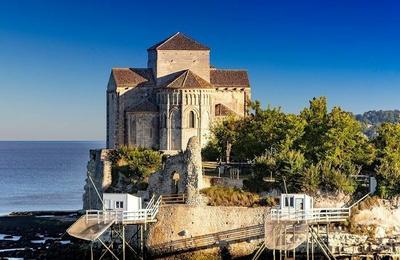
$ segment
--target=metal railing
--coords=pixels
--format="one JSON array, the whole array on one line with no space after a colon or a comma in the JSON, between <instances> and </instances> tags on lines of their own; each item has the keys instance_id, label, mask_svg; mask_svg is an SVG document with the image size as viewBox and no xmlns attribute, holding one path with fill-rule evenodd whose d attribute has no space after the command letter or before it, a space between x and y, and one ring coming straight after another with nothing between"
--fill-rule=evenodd
<instances>
[{"instance_id":1,"label":"metal railing","mask_svg":"<svg viewBox=\"0 0 400 260\"><path fill-rule=\"evenodd\" d=\"M103 223L105 224L111 222L109 221L113 221L116 223L122 223L122 224L131 222L136 221L141 221L145 222L154 220L159 210L160 205L162 200L161 196L156 200L154 195L144 209L140 209L136 211L130 211L108 210L86 210L85 219L86 217L86 222L91 221L97 221L98 224Z\"/></svg>"},{"instance_id":2,"label":"metal railing","mask_svg":"<svg viewBox=\"0 0 400 260\"><path fill-rule=\"evenodd\" d=\"M291 210L271 209L271 220L284 221L297 221L320 222L337 222L344 221L348 219L350 215L350 208L316 208L308 210L294 210L296 209Z\"/></svg>"}]
</instances>

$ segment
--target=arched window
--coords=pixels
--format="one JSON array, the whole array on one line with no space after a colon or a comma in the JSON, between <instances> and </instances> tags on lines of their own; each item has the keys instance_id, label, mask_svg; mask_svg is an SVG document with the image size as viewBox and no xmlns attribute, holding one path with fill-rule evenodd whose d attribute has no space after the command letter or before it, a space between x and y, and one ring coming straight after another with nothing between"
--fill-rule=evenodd
<instances>
[{"instance_id":1,"label":"arched window","mask_svg":"<svg viewBox=\"0 0 400 260\"><path fill-rule=\"evenodd\" d=\"M189 114L189 128L195 128L195 120L196 122L195 113L192 111L190 111Z\"/></svg>"}]
</instances>

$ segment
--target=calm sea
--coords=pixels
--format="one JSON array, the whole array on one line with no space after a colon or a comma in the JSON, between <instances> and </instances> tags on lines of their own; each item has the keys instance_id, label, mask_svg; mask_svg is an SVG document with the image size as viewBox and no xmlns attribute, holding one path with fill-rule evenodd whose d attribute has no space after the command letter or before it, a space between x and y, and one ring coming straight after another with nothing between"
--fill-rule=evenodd
<instances>
[{"instance_id":1,"label":"calm sea","mask_svg":"<svg viewBox=\"0 0 400 260\"><path fill-rule=\"evenodd\" d=\"M15 211L46 210L74 210L82 208L82 198L84 182L86 175L86 165L89 158L89 149L104 148L105 142L68 142L50 141L26 142L0 141L0 215Z\"/></svg>"}]
</instances>

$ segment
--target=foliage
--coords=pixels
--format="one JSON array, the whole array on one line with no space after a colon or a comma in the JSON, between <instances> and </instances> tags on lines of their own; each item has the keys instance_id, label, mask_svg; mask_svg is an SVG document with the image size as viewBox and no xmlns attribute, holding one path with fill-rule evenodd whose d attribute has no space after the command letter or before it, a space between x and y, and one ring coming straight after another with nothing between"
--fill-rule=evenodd
<instances>
[{"instance_id":1,"label":"foliage","mask_svg":"<svg viewBox=\"0 0 400 260\"><path fill-rule=\"evenodd\" d=\"M219 161L221 154L221 149L216 142L216 139L212 139L207 143L206 147L203 148L201 152L202 157L203 161Z\"/></svg>"},{"instance_id":2,"label":"foliage","mask_svg":"<svg viewBox=\"0 0 400 260\"><path fill-rule=\"evenodd\" d=\"M330 191L335 191L337 190L342 191L345 193L350 193L350 194L354 192L356 188L356 184L354 178L350 177L349 171L343 170L335 167L329 162L320 162L319 166L321 174L321 185L325 190ZM351 171L356 171L356 169L352 168ZM354 167L352 164L350 167Z\"/></svg>"},{"instance_id":3,"label":"foliage","mask_svg":"<svg viewBox=\"0 0 400 260\"><path fill-rule=\"evenodd\" d=\"M234 116L229 116L221 122L217 122L216 124L212 126L212 130L214 137L215 137L205 149L205 151L218 151L220 155L220 158L224 158L228 161L231 154L232 144L236 142L238 138L238 129L240 129L240 121Z\"/></svg>"},{"instance_id":4,"label":"foliage","mask_svg":"<svg viewBox=\"0 0 400 260\"><path fill-rule=\"evenodd\" d=\"M202 189L200 192L208 197L208 204L212 206L239 206L250 207L258 205L260 202L260 198L258 194L253 193L244 191L240 189L215 186L213 186L208 188Z\"/></svg>"},{"instance_id":5,"label":"foliage","mask_svg":"<svg viewBox=\"0 0 400 260\"><path fill-rule=\"evenodd\" d=\"M114 174L118 174L119 173L130 179L130 182L139 190L146 189L147 185L147 180L150 175L160 169L162 164L162 156L159 152L152 150L136 147L132 148L124 146L120 148L111 152L110 157ZM112 179L118 179L117 177Z\"/></svg>"},{"instance_id":6,"label":"foliage","mask_svg":"<svg viewBox=\"0 0 400 260\"><path fill-rule=\"evenodd\" d=\"M321 184L320 168L319 165L317 165L311 164L311 165L305 168L303 172L302 181L302 190L308 193L316 193L319 188Z\"/></svg>"},{"instance_id":7,"label":"foliage","mask_svg":"<svg viewBox=\"0 0 400 260\"><path fill-rule=\"evenodd\" d=\"M378 130L378 135L375 139L374 142L378 150L376 172L378 179L378 192L381 196L385 198L390 197L396 194L400 193L400 124L385 123L380 126Z\"/></svg>"},{"instance_id":8,"label":"foliage","mask_svg":"<svg viewBox=\"0 0 400 260\"><path fill-rule=\"evenodd\" d=\"M282 190L285 179L289 193L301 191L314 192L319 189L332 190L340 190L350 194L356 190L356 184L351 176L356 175L364 168L369 167L375 161L376 151L374 146L362 132L361 124L356 120L352 114L344 111L340 107L335 107L329 112L325 97L311 99L309 106L298 115L283 113L280 108L270 108L262 109L258 101L251 104L252 112L248 117L231 119L221 122L212 129L212 142L215 151L219 151L221 159L229 153L234 160L251 160L255 161L253 177L245 181L246 190L257 192L277 187ZM272 175L276 182L267 183L262 180ZM231 146L228 152L226 142Z\"/></svg>"}]
</instances>

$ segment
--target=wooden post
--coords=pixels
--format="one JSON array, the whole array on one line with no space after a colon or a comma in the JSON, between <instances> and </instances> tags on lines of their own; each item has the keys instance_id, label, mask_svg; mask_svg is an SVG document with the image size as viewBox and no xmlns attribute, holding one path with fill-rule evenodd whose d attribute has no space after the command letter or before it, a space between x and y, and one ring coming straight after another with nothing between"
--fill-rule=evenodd
<instances>
[{"instance_id":1,"label":"wooden post","mask_svg":"<svg viewBox=\"0 0 400 260\"><path fill-rule=\"evenodd\" d=\"M144 235L143 228L141 225L140 232L140 245L141 253L143 254L144 243L143 242L143 237Z\"/></svg>"},{"instance_id":2,"label":"wooden post","mask_svg":"<svg viewBox=\"0 0 400 260\"><path fill-rule=\"evenodd\" d=\"M123 255L123 260L127 259L126 258L125 251L125 227L126 226L122 225L122 241L123 249L122 247L123 253L122 251Z\"/></svg>"},{"instance_id":3,"label":"wooden post","mask_svg":"<svg viewBox=\"0 0 400 260\"><path fill-rule=\"evenodd\" d=\"M91 260L94 260L93 249L93 243L92 241L90 245L91 253Z\"/></svg>"},{"instance_id":4,"label":"wooden post","mask_svg":"<svg viewBox=\"0 0 400 260\"><path fill-rule=\"evenodd\" d=\"M276 240L275 235L275 227L273 227L273 239L274 243L273 256L273 260L277 259L274 257L276 257L275 254L276 254L275 249L276 245L276 241L275 238ZM267 235L266 233L265 236Z\"/></svg>"},{"instance_id":5,"label":"wooden post","mask_svg":"<svg viewBox=\"0 0 400 260\"><path fill-rule=\"evenodd\" d=\"M309 260L309 242L310 244L309 237L309 231L310 233L309 229L310 227L308 226L306 237L307 244L306 247L307 260Z\"/></svg>"},{"instance_id":6,"label":"wooden post","mask_svg":"<svg viewBox=\"0 0 400 260\"><path fill-rule=\"evenodd\" d=\"M293 225L293 241L295 241L295 225ZM295 252L296 248L294 246L293 251L293 259L295 259L296 252L295 254Z\"/></svg>"},{"instance_id":7,"label":"wooden post","mask_svg":"<svg viewBox=\"0 0 400 260\"><path fill-rule=\"evenodd\" d=\"M311 259L314 260L314 236L312 233L311 244L312 242L311 247ZM312 229L314 228L312 227L311 227ZM312 231L313 233L313 230Z\"/></svg>"}]
</instances>

